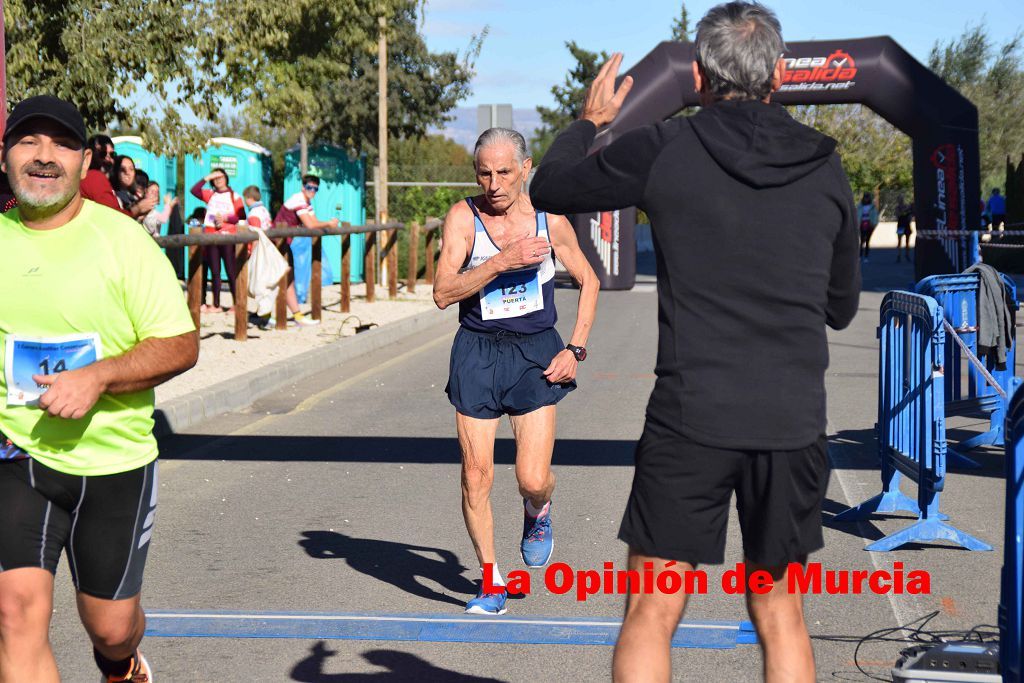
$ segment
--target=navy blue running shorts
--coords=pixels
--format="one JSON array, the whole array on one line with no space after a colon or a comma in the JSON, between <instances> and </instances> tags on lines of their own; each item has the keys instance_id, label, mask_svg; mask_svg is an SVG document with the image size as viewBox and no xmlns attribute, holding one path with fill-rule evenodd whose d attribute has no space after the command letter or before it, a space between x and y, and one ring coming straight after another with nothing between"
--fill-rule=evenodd
<instances>
[{"instance_id":1,"label":"navy blue running shorts","mask_svg":"<svg viewBox=\"0 0 1024 683\"><path fill-rule=\"evenodd\" d=\"M746 560L773 567L804 561L807 555L823 546L821 508L828 483L830 469L825 435L804 448L788 451L721 449L700 444L673 429L648 418L636 451L636 464L631 493L619 532L619 538L644 555L697 564L722 564L724 557L730 499L735 495Z\"/></svg>"},{"instance_id":2,"label":"navy blue running shorts","mask_svg":"<svg viewBox=\"0 0 1024 683\"><path fill-rule=\"evenodd\" d=\"M461 326L456 335L451 352L449 381L445 389L450 401L459 413L473 418L492 419L507 415L522 415L542 407L555 404L576 387L576 381L559 384L551 384L543 375L551 361L565 346L557 331L553 328L532 334L519 334L502 331L481 334Z\"/></svg>"}]
</instances>

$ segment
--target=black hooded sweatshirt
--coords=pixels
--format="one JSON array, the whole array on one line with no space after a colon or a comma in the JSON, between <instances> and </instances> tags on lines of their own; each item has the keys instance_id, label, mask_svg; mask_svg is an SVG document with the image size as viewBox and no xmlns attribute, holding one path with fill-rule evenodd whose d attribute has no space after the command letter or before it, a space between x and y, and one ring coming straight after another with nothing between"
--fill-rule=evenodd
<instances>
[{"instance_id":1,"label":"black hooded sweatshirt","mask_svg":"<svg viewBox=\"0 0 1024 683\"><path fill-rule=\"evenodd\" d=\"M791 450L807 447L825 432L827 423L824 378L829 359L825 326L841 329L850 323L857 309L860 287L858 227L852 194L832 139L793 120L781 105L752 101L721 101L694 114L634 130L590 156L586 154L597 132L592 122L576 121L554 141L530 186L530 198L537 208L557 214L578 213L638 206L651 218L658 274L659 337L655 387L647 407L647 417L709 447L749 450Z\"/></svg>"}]
</instances>

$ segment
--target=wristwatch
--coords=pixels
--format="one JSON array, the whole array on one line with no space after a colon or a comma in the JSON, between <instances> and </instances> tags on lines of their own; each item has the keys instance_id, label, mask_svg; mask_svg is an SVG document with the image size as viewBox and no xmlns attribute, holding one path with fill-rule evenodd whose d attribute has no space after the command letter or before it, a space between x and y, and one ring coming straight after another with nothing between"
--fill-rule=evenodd
<instances>
[{"instance_id":1,"label":"wristwatch","mask_svg":"<svg viewBox=\"0 0 1024 683\"><path fill-rule=\"evenodd\" d=\"M585 347L573 345L574 344L567 344L566 349L570 351L574 356L579 363L585 360L587 356L587 351Z\"/></svg>"}]
</instances>

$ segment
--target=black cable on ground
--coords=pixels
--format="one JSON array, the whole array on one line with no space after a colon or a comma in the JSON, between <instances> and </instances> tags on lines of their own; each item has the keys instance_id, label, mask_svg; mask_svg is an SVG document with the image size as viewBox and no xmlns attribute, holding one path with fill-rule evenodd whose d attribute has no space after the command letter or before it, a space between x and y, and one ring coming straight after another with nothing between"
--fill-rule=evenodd
<instances>
[{"instance_id":1,"label":"black cable on ground","mask_svg":"<svg viewBox=\"0 0 1024 683\"><path fill-rule=\"evenodd\" d=\"M855 642L854 663L860 673L870 679L891 683L893 679L889 677L880 677L866 671L859 662L859 654L862 647L869 642L890 642L917 645L927 644L931 645L949 642L972 641L982 643L998 642L999 638L998 628L988 624L981 624L967 630L951 630L947 631L929 630L925 628L940 612L934 611L904 625L880 629L861 637L840 635L834 636L827 635L811 636L811 640L819 640L833 642ZM905 636L891 637L893 633L908 632ZM893 666L897 661L894 657Z\"/></svg>"}]
</instances>

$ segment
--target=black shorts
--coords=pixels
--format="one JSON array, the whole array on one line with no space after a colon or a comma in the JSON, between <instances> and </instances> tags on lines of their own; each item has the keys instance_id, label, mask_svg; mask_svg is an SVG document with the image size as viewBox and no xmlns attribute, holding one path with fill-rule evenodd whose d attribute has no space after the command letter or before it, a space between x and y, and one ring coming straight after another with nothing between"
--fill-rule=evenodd
<instances>
[{"instance_id":1,"label":"black shorts","mask_svg":"<svg viewBox=\"0 0 1024 683\"><path fill-rule=\"evenodd\" d=\"M722 449L705 446L648 419L636 452L636 468L631 492L618 537L644 555L698 564L721 564L724 560L729 501L735 491L746 560L773 567L803 560L810 553L823 547L821 507L826 491L830 469L825 435L804 449L785 451L751 451Z\"/></svg>"},{"instance_id":2,"label":"black shorts","mask_svg":"<svg viewBox=\"0 0 1024 683\"><path fill-rule=\"evenodd\" d=\"M70 571L77 590L97 598L108 599L129 598L139 593L154 521L157 498L157 462L124 473L102 476L74 476L53 470L32 459L0 461L0 503L3 513L0 523L0 571L28 567L39 567L55 573L61 551L66 548Z\"/></svg>"},{"instance_id":3,"label":"black shorts","mask_svg":"<svg viewBox=\"0 0 1024 683\"><path fill-rule=\"evenodd\" d=\"M453 406L463 415L481 419L499 418L503 415L521 415L545 406L555 404L576 387L575 381L552 385L543 375L551 361L565 346L554 327L534 334L521 334L503 332L479 333L461 326L456 335L451 352L449 381L445 390Z\"/></svg>"}]
</instances>

